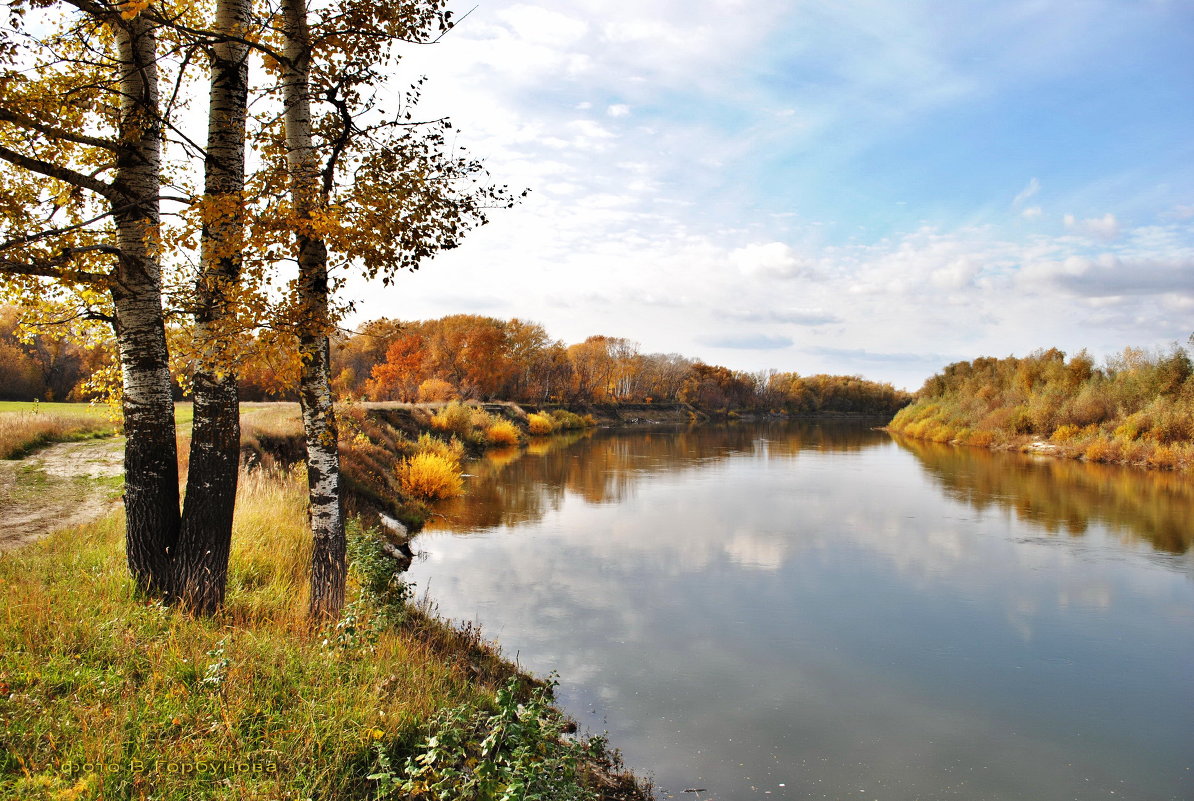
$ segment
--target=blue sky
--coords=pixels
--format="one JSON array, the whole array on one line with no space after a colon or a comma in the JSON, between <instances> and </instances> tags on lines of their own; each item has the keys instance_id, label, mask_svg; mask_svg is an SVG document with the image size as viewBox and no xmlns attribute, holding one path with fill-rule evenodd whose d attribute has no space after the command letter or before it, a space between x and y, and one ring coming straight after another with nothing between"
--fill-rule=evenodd
<instances>
[{"instance_id":1,"label":"blue sky","mask_svg":"<svg viewBox=\"0 0 1194 801\"><path fill-rule=\"evenodd\" d=\"M1194 331L1194 6L1174 0L1001 0L997 2L678 0L485 0L440 44L410 53L402 69L429 77L423 112L451 115L460 130L458 142L485 159L500 182L533 189L526 202L389 289L353 285L364 317L424 318L462 311L535 320L569 343L596 333L626 336L647 352L676 352L737 368L854 373L912 388L949 361L1053 346L1105 355L1128 345L1163 347Z\"/></svg>"}]
</instances>

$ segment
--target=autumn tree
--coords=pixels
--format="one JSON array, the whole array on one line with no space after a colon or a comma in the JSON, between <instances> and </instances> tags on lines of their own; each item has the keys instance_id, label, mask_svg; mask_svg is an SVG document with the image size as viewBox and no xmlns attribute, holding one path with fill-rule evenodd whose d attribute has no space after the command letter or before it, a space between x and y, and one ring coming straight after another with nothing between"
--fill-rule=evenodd
<instances>
[{"instance_id":1,"label":"autumn tree","mask_svg":"<svg viewBox=\"0 0 1194 801\"><path fill-rule=\"evenodd\" d=\"M163 316L160 211L163 122L159 86L159 26L134 10L98 0L17 0L9 4L10 25L0 30L0 225L0 269L7 292L27 300L71 298L92 316L112 322L119 350L125 435L125 491L127 559L140 589L160 595L169 587L169 555L177 540L179 522L178 485L173 408ZM58 15L24 24L30 9Z\"/></svg>"},{"instance_id":2,"label":"autumn tree","mask_svg":"<svg viewBox=\"0 0 1194 801\"><path fill-rule=\"evenodd\" d=\"M278 230L294 231L293 253L298 266L284 323L298 336L302 366L299 388L308 453L309 515L314 540L310 612L316 618L337 614L343 602L346 567L336 428L331 387L330 339L337 313L332 297L334 268L351 267L388 283L399 269L416 269L422 260L455 245L468 232L486 221L486 208L512 206L510 192L490 184L481 164L450 148L445 133L452 126L445 120L419 122L412 119L417 87L396 104L389 88L400 42L427 42L450 27L443 0L375 3L370 0L352 0L311 10L304 0L281 0L278 54L271 61L279 77L283 122L280 141L288 197L275 211Z\"/></svg>"}]
</instances>

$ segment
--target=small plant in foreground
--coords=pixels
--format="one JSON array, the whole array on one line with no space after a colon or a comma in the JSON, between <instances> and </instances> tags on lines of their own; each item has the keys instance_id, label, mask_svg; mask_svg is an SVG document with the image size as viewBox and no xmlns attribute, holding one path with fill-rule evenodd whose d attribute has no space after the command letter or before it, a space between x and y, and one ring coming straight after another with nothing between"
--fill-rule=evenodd
<instances>
[{"instance_id":1,"label":"small plant in foreground","mask_svg":"<svg viewBox=\"0 0 1194 801\"><path fill-rule=\"evenodd\" d=\"M518 703L518 679L512 679L497 694L494 712L465 705L443 711L432 720L426 735L400 770L395 770L395 762L382 743L375 745L377 770L367 778L378 783L378 798L422 797L443 801L519 800L588 801L598 796L582 784L583 765L605 746L600 738L585 743L566 734L573 727L549 702L549 687L534 689L525 703Z\"/></svg>"}]
</instances>

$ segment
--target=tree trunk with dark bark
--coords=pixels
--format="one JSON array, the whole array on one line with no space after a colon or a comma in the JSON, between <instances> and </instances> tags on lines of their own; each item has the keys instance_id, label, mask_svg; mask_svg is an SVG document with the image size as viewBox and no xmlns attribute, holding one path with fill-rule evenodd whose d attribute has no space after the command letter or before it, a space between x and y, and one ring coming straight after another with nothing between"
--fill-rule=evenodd
<instances>
[{"instance_id":1,"label":"tree trunk with dark bark","mask_svg":"<svg viewBox=\"0 0 1194 801\"><path fill-rule=\"evenodd\" d=\"M236 337L234 295L240 278L244 232L245 139L248 89L248 45L226 40L213 45L211 54L209 111L200 274L196 282L195 335L199 358L193 380L194 418L187 482L179 539L172 566L174 591L179 602L198 614L212 614L224 603L239 464L240 440L238 384L230 353L231 338ZM249 0L218 0L214 30L219 35L244 37L251 12Z\"/></svg>"}]
</instances>

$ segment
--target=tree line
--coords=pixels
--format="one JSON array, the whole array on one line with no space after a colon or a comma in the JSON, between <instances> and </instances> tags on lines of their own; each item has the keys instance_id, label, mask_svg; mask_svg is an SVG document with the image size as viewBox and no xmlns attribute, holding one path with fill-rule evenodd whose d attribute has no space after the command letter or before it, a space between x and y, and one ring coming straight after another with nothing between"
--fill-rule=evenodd
<instances>
[{"instance_id":1,"label":"tree line","mask_svg":"<svg viewBox=\"0 0 1194 801\"><path fill-rule=\"evenodd\" d=\"M119 370L112 373L124 423L126 538L129 568L140 591L206 614L223 604L239 458L239 372L252 353L245 345L293 345L306 439L313 554L310 610L314 619L338 615L344 595L345 543L328 338L344 310L333 291L348 270L385 280L448 247L485 222L488 209L513 205L512 193L491 183L481 164L448 142L449 120L417 120L418 85L395 86L400 44L436 42L453 24L442 0L351 0L309 8L304 0L216 0L209 5L148 0L11 0L0 34L0 292L26 309L30 325L52 322L110 326ZM180 499L170 362L187 361L195 408L185 500ZM192 121L206 96L206 129L197 131Z\"/></svg>"},{"instance_id":2,"label":"tree line","mask_svg":"<svg viewBox=\"0 0 1194 801\"><path fill-rule=\"evenodd\" d=\"M687 403L705 410L782 410L798 413L837 412L891 415L912 398L886 383L868 381L858 376L804 375L774 370L746 372L676 354L641 353L638 343L623 337L595 335L570 345L551 337L541 324L516 318L507 320L471 314L457 314L426 321L375 320L332 338L333 386L341 396L373 401L513 400L524 404ZM270 396L269 386L287 386L287 381L269 380L268 374L259 374L263 379L256 386L262 399Z\"/></svg>"},{"instance_id":3,"label":"tree line","mask_svg":"<svg viewBox=\"0 0 1194 801\"><path fill-rule=\"evenodd\" d=\"M1045 441L1056 451L1094 461L1138 463L1170 468L1188 465L1194 457L1194 362L1186 349L1176 345L1165 351L1128 347L1099 366L1085 350L1069 357L1057 348L1042 349L1023 357L985 357L954 363L927 380L913 404L900 411L890 428L914 437L982 446L1014 445L1027 440Z\"/></svg>"},{"instance_id":4,"label":"tree line","mask_svg":"<svg viewBox=\"0 0 1194 801\"><path fill-rule=\"evenodd\" d=\"M459 314L428 321L372 320L351 331L338 330L330 336L330 386L338 400L433 402L456 400L510 400L534 407L550 404L685 403L707 410L773 410L801 414L828 412L892 415L912 398L888 384L845 375L804 375L776 370L740 371L677 354L643 353L635 341L597 334L571 346L551 337L541 324L518 319L503 320L485 316ZM0 400L89 400L103 387L90 376L111 364L116 345L111 337L93 337L83 342L54 328L22 339L18 331L21 309L0 307ZM244 401L297 400L299 361L297 342L278 341L270 332L258 331L237 365L239 398ZM182 356L172 361L173 395L178 401L190 395L196 363ZM190 328L171 325L167 330L169 340L189 339L193 334Z\"/></svg>"}]
</instances>

